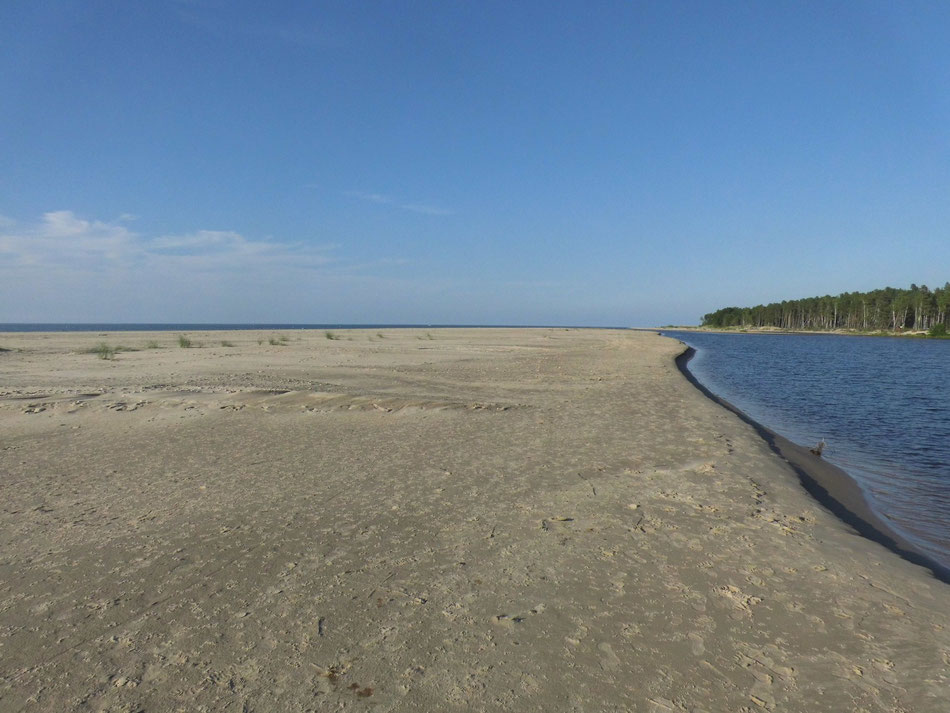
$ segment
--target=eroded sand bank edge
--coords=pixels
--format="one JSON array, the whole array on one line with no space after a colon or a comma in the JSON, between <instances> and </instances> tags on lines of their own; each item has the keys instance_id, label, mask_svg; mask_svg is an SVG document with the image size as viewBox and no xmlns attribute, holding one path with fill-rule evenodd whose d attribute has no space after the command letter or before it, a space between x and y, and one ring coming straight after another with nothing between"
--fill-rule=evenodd
<instances>
[{"instance_id":1,"label":"eroded sand bank edge","mask_svg":"<svg viewBox=\"0 0 950 713\"><path fill-rule=\"evenodd\" d=\"M844 470L812 454L808 449L793 442L753 419L734 405L708 389L687 367L696 352L694 348L680 342L686 348L674 359L677 367L687 380L709 399L729 411L754 428L773 451L785 460L797 475L803 488L826 509L862 536L885 547L907 561L930 570L937 580L950 584L950 569L926 554L874 512L857 482Z\"/></svg>"}]
</instances>

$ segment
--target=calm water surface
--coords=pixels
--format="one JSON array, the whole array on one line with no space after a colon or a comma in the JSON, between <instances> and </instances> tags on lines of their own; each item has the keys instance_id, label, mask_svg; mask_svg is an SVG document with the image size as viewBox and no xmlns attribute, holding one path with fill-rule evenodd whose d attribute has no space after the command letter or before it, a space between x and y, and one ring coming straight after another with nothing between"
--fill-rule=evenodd
<instances>
[{"instance_id":1,"label":"calm water surface","mask_svg":"<svg viewBox=\"0 0 950 713\"><path fill-rule=\"evenodd\" d=\"M875 510L937 561L950 567L950 396L947 385L950 374L950 341L813 335L724 334L663 331L698 350L688 367L705 386L755 419L800 445L813 446L824 438L826 459L847 471L864 490Z\"/></svg>"}]
</instances>

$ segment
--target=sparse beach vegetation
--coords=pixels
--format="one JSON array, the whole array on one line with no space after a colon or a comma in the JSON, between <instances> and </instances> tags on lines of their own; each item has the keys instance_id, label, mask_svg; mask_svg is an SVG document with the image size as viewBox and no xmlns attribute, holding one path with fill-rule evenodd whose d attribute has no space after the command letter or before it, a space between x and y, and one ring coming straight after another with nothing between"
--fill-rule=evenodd
<instances>
[{"instance_id":1,"label":"sparse beach vegetation","mask_svg":"<svg viewBox=\"0 0 950 713\"><path fill-rule=\"evenodd\" d=\"M178 343L180 348L192 348L194 345L190 339L183 335L179 335L178 339Z\"/></svg>"},{"instance_id":2,"label":"sparse beach vegetation","mask_svg":"<svg viewBox=\"0 0 950 713\"><path fill-rule=\"evenodd\" d=\"M111 360L115 358L116 352L115 348L103 342L92 348L90 351L95 354L101 359L106 360Z\"/></svg>"},{"instance_id":3,"label":"sparse beach vegetation","mask_svg":"<svg viewBox=\"0 0 950 713\"><path fill-rule=\"evenodd\" d=\"M113 360L118 353L125 352L132 352L139 351L139 349L122 345L112 346L105 342L100 343L84 352L85 353L97 355L100 359L107 360Z\"/></svg>"},{"instance_id":4,"label":"sparse beach vegetation","mask_svg":"<svg viewBox=\"0 0 950 713\"><path fill-rule=\"evenodd\" d=\"M328 330L324 334L326 339L331 340L337 340L341 338L333 332Z\"/></svg>"}]
</instances>

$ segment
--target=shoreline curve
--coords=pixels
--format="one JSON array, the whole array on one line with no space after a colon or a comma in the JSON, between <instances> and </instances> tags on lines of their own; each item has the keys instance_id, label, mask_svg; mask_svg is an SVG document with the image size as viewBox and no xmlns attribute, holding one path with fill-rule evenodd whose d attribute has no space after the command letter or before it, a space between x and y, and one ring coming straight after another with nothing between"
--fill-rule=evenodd
<instances>
[{"instance_id":1,"label":"shoreline curve","mask_svg":"<svg viewBox=\"0 0 950 713\"><path fill-rule=\"evenodd\" d=\"M686 347L675 359L676 366L686 379L710 400L731 412L753 428L775 453L785 460L796 474L802 486L817 502L860 535L883 546L907 561L927 569L940 581L950 584L950 569L919 549L874 512L854 478L844 470L811 454L808 449L793 442L753 419L730 402L711 391L688 369L688 363L697 352L694 348L680 341Z\"/></svg>"}]
</instances>

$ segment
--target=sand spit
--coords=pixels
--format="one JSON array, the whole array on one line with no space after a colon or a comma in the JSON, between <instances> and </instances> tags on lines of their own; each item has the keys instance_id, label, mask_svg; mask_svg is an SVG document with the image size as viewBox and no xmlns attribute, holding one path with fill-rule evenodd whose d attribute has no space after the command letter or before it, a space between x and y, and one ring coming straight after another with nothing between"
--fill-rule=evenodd
<instances>
[{"instance_id":1,"label":"sand spit","mask_svg":"<svg viewBox=\"0 0 950 713\"><path fill-rule=\"evenodd\" d=\"M169 334L0 334L0 380L0 710L7 711L633 711L944 711L950 688L950 586L850 529L805 493L792 469L743 421L706 398L677 371L678 342L644 332L495 329L339 331L330 339L322 332L188 334L201 348L185 349ZM100 342L141 349L109 360L83 351Z\"/></svg>"}]
</instances>

